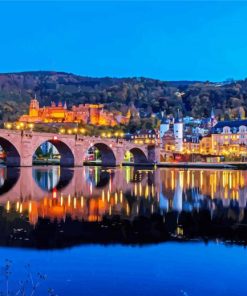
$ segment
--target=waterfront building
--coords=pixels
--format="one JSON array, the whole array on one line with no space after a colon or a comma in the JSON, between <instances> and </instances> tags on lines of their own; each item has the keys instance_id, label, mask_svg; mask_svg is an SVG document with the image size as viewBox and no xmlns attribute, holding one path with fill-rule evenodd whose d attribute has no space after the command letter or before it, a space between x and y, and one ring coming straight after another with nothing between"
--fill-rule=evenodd
<instances>
[{"instance_id":1,"label":"waterfront building","mask_svg":"<svg viewBox=\"0 0 247 296\"><path fill-rule=\"evenodd\" d=\"M247 156L247 120L234 120L232 121L221 121L216 124L213 128L211 132L211 137L212 153L220 155L243 156Z\"/></svg>"},{"instance_id":2,"label":"waterfront building","mask_svg":"<svg viewBox=\"0 0 247 296\"><path fill-rule=\"evenodd\" d=\"M236 157L236 158L243 157L247 156L247 120L234 120L232 121L221 121L215 124L208 135L205 136L193 141L192 138L188 139L188 136L184 141L184 154L197 154L210 156L221 156L233 158Z\"/></svg>"}]
</instances>

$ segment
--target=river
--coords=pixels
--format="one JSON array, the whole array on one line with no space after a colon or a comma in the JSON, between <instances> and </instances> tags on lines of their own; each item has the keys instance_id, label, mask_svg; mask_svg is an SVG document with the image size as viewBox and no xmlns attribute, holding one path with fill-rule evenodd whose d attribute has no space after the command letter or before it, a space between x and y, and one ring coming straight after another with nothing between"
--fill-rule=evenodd
<instances>
[{"instance_id":1,"label":"river","mask_svg":"<svg viewBox=\"0 0 247 296\"><path fill-rule=\"evenodd\" d=\"M247 196L247 171L231 170L187 169L143 169L131 167L114 168L88 167L70 169L54 166L13 169L0 168L0 253L3 266L6 259L11 260L10 290L18 291L18 281L28 277L26 265L28 264L34 279L40 281L36 295L150 295L151 293L169 295L242 295L247 291L245 283L247 260L246 252L247 234L246 202ZM1 280L0 291L6 291L4 273ZM46 292L51 287L55 292ZM38 272L47 276L37 276Z\"/></svg>"}]
</instances>

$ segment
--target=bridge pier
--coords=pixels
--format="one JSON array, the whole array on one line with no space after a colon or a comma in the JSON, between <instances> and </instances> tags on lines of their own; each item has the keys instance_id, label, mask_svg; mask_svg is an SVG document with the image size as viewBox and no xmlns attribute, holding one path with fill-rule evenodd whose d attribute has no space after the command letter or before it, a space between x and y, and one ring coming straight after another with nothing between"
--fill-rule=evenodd
<instances>
[{"instance_id":1,"label":"bridge pier","mask_svg":"<svg viewBox=\"0 0 247 296\"><path fill-rule=\"evenodd\" d=\"M149 163L156 164L160 162L160 148L155 146L152 146L148 147L148 159Z\"/></svg>"}]
</instances>

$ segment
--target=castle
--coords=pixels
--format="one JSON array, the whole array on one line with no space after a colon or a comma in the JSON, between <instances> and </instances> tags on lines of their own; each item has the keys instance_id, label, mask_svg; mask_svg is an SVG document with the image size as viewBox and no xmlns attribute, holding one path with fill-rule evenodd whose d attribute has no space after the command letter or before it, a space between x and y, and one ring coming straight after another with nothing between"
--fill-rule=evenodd
<instances>
[{"instance_id":1,"label":"castle","mask_svg":"<svg viewBox=\"0 0 247 296\"><path fill-rule=\"evenodd\" d=\"M113 112L106 111L103 104L80 104L77 106L73 106L71 110L68 110L66 103L63 105L60 101L57 106L53 101L50 106L40 107L39 102L36 97L32 98L30 104L29 109L29 113L21 116L18 122L31 123L77 123L98 125L109 126L115 126L119 124L128 125L131 115L130 109L125 116L119 111Z\"/></svg>"}]
</instances>

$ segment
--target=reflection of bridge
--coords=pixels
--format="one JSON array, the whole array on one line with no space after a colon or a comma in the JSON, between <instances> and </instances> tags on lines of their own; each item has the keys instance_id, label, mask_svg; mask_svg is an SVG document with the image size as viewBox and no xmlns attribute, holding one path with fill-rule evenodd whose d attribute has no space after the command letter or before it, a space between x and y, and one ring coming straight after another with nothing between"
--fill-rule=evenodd
<instances>
[{"instance_id":1,"label":"reflection of bridge","mask_svg":"<svg viewBox=\"0 0 247 296\"><path fill-rule=\"evenodd\" d=\"M45 142L50 142L56 147L60 154L61 158L60 162L61 166L82 166L89 148L93 146L100 150L102 161L102 165L107 166L114 166L123 163L126 151L130 151L133 155L135 164L143 164L154 163L158 161L159 153L158 148L154 145L136 144L120 139L103 139L99 137L88 137L80 135L66 135L47 133L43 133L28 131L19 131L0 129L0 144L6 152L6 162L7 166L32 166L33 156L38 147Z\"/></svg>"},{"instance_id":2,"label":"reflection of bridge","mask_svg":"<svg viewBox=\"0 0 247 296\"><path fill-rule=\"evenodd\" d=\"M146 173L143 173L143 178L139 179L134 182L127 175L126 179L126 170L131 170L134 176L135 174L135 169L129 167L125 169L103 170L98 167L75 168L71 169L67 168L61 169L59 167L41 168L32 168L24 167L14 172L10 169L2 168L7 172L5 182L0 189L0 202L3 203L9 201L11 202L20 199L27 200L31 199L40 200L46 197L53 197L54 194L59 195L77 197L83 196L87 198L92 197L101 197L103 190L105 195L117 192L121 192L125 193L129 191L137 196L140 195L144 195L147 184L151 183L153 187L157 187L153 191L153 195L156 194L159 187L159 178L154 176L150 179ZM57 176L51 188L44 188L41 178L37 181L37 175L42 175L47 178L50 172L52 177L57 174ZM158 171L153 171L153 174L158 174ZM94 177L96 172L99 177ZM8 172L12 172L10 177ZM92 178L90 178L90 174L92 174ZM98 182L94 181L98 178ZM47 185L47 181L43 182Z\"/></svg>"},{"instance_id":3,"label":"reflection of bridge","mask_svg":"<svg viewBox=\"0 0 247 296\"><path fill-rule=\"evenodd\" d=\"M243 211L246 206L247 189L245 185L247 180L247 173L243 171L181 170L177 169L139 170L133 167L113 168L88 167L78 168L63 168L53 167L19 168L21 169L5 168L0 169L1 186L0 191L0 204L5 205L8 210L12 204L16 208L22 205L20 212L30 206L35 212L39 207L39 214L43 217L48 210L54 212L51 216L56 217L58 210L69 214L86 218L88 214L94 222L104 213L121 213L122 209L131 215L140 213L143 204L149 207L152 213L158 205L157 210L164 213L171 209L179 213L201 207L214 209L215 205L226 208L238 205L240 209L239 220L243 219Z\"/></svg>"}]
</instances>

